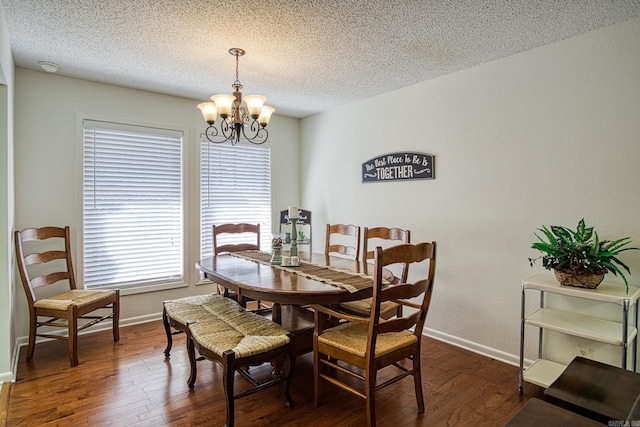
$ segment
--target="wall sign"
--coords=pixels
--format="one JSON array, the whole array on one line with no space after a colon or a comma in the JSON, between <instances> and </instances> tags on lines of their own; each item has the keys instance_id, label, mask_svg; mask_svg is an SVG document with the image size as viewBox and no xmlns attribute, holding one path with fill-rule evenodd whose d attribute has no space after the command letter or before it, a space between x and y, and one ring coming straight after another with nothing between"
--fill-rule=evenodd
<instances>
[{"instance_id":1,"label":"wall sign","mask_svg":"<svg viewBox=\"0 0 640 427\"><path fill-rule=\"evenodd\" d=\"M434 156L422 153L406 153L402 152L382 155L372 159L362 164L362 182L374 182L404 180L429 179L434 179Z\"/></svg>"},{"instance_id":2,"label":"wall sign","mask_svg":"<svg viewBox=\"0 0 640 427\"><path fill-rule=\"evenodd\" d=\"M296 224L302 224L311 225L311 211L302 209L298 209L298 219ZM280 224L287 224L290 222L288 213L290 212L286 209L280 212Z\"/></svg>"}]
</instances>

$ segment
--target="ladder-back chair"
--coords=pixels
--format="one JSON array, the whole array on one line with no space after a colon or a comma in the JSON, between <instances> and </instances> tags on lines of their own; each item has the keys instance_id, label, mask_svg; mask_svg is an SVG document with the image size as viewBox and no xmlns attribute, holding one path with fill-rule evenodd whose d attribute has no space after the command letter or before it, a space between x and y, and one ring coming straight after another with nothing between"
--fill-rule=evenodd
<instances>
[{"instance_id":1,"label":"ladder-back chair","mask_svg":"<svg viewBox=\"0 0 640 427\"><path fill-rule=\"evenodd\" d=\"M117 342L119 338L119 290L93 290L77 289L72 262L70 239L70 230L68 226L63 228L55 227L32 228L14 232L14 237L19 273L27 299L30 315L29 338L27 353L27 362L33 359L36 337L42 337L67 340L70 366L78 366L78 332L104 320L112 319L113 340ZM43 327L67 328L67 333L63 336L51 333L38 333L38 328ZM38 297L36 289L46 287L62 291L50 296ZM92 315L88 314L100 309L106 309L110 312L103 315ZM89 319L87 323L79 324L79 319Z\"/></svg>"},{"instance_id":2,"label":"ladder-back chair","mask_svg":"<svg viewBox=\"0 0 640 427\"><path fill-rule=\"evenodd\" d=\"M363 233L363 258L365 261L374 260L376 243L383 243L380 241L388 241L390 245L411 243L410 236L410 230L403 229L394 227L390 228L384 227L377 227L371 228L365 227ZM407 281L409 267L408 263L404 263L402 266L401 276L396 278L396 282L403 283Z\"/></svg>"},{"instance_id":3,"label":"ladder-back chair","mask_svg":"<svg viewBox=\"0 0 640 427\"><path fill-rule=\"evenodd\" d=\"M260 250L260 224L253 224L245 223L231 224L227 224L213 225L212 233L213 237L213 249L215 255L227 252L236 252L248 250ZM220 294L238 301L238 295L226 288L218 284L218 290ZM220 235L235 235L243 234L241 243L236 240L231 244L228 239L232 236L226 236L226 241L223 236L222 243L220 241ZM262 307L259 300L257 310L264 308L268 310L269 306ZM244 307L247 301L240 301Z\"/></svg>"},{"instance_id":4,"label":"ladder-back chair","mask_svg":"<svg viewBox=\"0 0 640 427\"><path fill-rule=\"evenodd\" d=\"M336 253L352 259L359 260L360 246L360 241L361 227L349 224L327 224L326 228L325 249L325 255L336 254ZM336 240L332 238L336 236Z\"/></svg>"},{"instance_id":5,"label":"ladder-back chair","mask_svg":"<svg viewBox=\"0 0 640 427\"><path fill-rule=\"evenodd\" d=\"M386 247L397 244L403 244L410 243L410 230L397 228L377 227L371 228L365 227L363 233L363 257L364 261L374 260L375 252L369 248L376 248L376 244L385 244ZM340 304L341 309L356 315L367 316L371 308L371 298L348 302ZM381 306L381 316L384 318L389 318L395 315L401 316L402 312L402 306L391 301L385 301ZM401 271L400 276L395 276L392 283L406 283L410 264L404 262L401 267Z\"/></svg>"},{"instance_id":6,"label":"ladder-back chair","mask_svg":"<svg viewBox=\"0 0 640 427\"><path fill-rule=\"evenodd\" d=\"M420 354L422 333L432 295L436 260L436 242L398 245L384 250L380 247L376 247L373 298L373 304L369 316L354 316L331 306L311 305L315 309L314 352L314 404L319 407L323 382L327 381L366 400L368 426L376 426L375 394L378 390L407 376L413 376L418 412L424 412L424 401L422 389ZM414 283L403 283L384 287L383 270L388 266L394 264L429 263L426 274ZM381 304L385 301L393 301L411 309L410 314L386 320L380 318ZM377 371L392 364L399 369L397 375L377 385ZM335 319L343 321L338 326L325 328L336 324ZM361 381L361 387L354 385L354 379ZM406 360L411 368L399 363Z\"/></svg>"}]
</instances>

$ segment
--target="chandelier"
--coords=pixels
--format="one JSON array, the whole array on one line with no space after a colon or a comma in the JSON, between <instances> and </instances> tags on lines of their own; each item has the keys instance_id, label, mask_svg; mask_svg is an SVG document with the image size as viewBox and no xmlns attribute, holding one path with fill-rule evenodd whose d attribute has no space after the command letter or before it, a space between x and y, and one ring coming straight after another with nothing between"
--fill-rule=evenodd
<instances>
[{"instance_id":1,"label":"chandelier","mask_svg":"<svg viewBox=\"0 0 640 427\"><path fill-rule=\"evenodd\" d=\"M233 95L221 94L211 96L212 102L206 102L196 105L201 111L205 120L209 125L205 133L208 140L214 143L222 143L228 141L235 145L243 139L254 144L262 144L267 141L268 135L266 127L275 109L269 106L265 106L266 97L258 95L251 95L243 97L241 91L243 87L239 80L239 57L245 55L245 50L238 48L231 48L228 52L236 58L236 79L232 86L234 90ZM218 113L222 119L219 129L214 126Z\"/></svg>"}]
</instances>

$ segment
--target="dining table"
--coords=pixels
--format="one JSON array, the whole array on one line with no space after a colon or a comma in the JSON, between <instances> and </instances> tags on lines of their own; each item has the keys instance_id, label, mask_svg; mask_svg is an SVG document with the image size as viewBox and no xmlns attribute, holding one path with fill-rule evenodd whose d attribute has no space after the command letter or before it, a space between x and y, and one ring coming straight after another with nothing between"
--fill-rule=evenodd
<instances>
[{"instance_id":1,"label":"dining table","mask_svg":"<svg viewBox=\"0 0 640 427\"><path fill-rule=\"evenodd\" d=\"M299 252L300 266L271 265L271 253L259 251L241 251L220 254L203 258L196 264L196 268L203 273L205 278L236 292L240 301L247 299L272 302L272 309L268 315L276 322L296 336L296 348L299 355L312 350L313 312L307 308L311 304L322 304L326 305L368 298L372 296L373 287L374 263L315 253ZM392 272L385 269L383 279L391 283L394 277Z\"/></svg>"}]
</instances>

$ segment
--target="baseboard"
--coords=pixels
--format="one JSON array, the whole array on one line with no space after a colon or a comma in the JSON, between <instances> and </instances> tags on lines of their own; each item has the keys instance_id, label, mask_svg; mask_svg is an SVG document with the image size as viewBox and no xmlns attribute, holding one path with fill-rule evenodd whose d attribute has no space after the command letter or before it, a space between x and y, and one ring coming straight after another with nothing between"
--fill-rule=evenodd
<instances>
[{"instance_id":1,"label":"baseboard","mask_svg":"<svg viewBox=\"0 0 640 427\"><path fill-rule=\"evenodd\" d=\"M0 383L9 382L15 382L17 373L17 369L20 351L20 347L26 344L28 341L26 337L22 338L15 339L12 355L12 359L10 364L11 370L10 372L4 372L0 373Z\"/></svg>"},{"instance_id":2,"label":"baseboard","mask_svg":"<svg viewBox=\"0 0 640 427\"><path fill-rule=\"evenodd\" d=\"M15 382L15 376L13 372L2 372L4 373L0 373L0 384L7 382Z\"/></svg>"},{"instance_id":3,"label":"baseboard","mask_svg":"<svg viewBox=\"0 0 640 427\"><path fill-rule=\"evenodd\" d=\"M120 319L119 325L122 327L146 323L159 320L163 317L161 313L154 313L148 315L138 316L125 319ZM105 331L111 331L112 327L110 322L104 322L86 329L78 333L79 336ZM22 336L17 339L18 348L28 345L28 336ZM44 338L40 337L36 339L36 344L53 340L53 338ZM56 331L47 332L53 335L63 335L67 332L64 330Z\"/></svg>"},{"instance_id":4,"label":"baseboard","mask_svg":"<svg viewBox=\"0 0 640 427\"><path fill-rule=\"evenodd\" d=\"M28 337L19 337L14 343L14 347L12 355L11 367L12 371L11 375L12 375L11 381L15 383L17 376L17 369L19 361L20 352L20 348L28 344Z\"/></svg>"},{"instance_id":5,"label":"baseboard","mask_svg":"<svg viewBox=\"0 0 640 427\"><path fill-rule=\"evenodd\" d=\"M513 366L519 366L519 356L517 355L511 354L473 342L428 328L424 328L423 335L434 339L472 352L489 358L494 359Z\"/></svg>"},{"instance_id":6,"label":"baseboard","mask_svg":"<svg viewBox=\"0 0 640 427\"><path fill-rule=\"evenodd\" d=\"M120 319L120 326L123 327L152 322L153 321L162 320L162 312L156 313L124 319ZM111 330L111 326L109 322L107 322L99 326L97 325L87 329L80 333L80 335L89 333L93 333L107 330Z\"/></svg>"}]
</instances>

